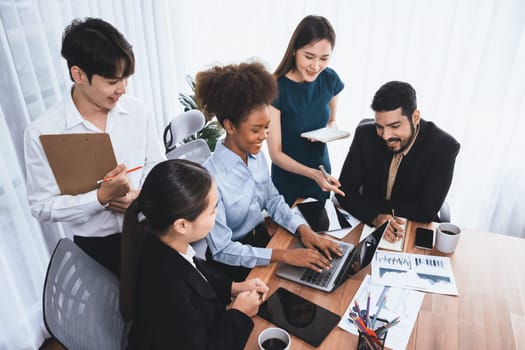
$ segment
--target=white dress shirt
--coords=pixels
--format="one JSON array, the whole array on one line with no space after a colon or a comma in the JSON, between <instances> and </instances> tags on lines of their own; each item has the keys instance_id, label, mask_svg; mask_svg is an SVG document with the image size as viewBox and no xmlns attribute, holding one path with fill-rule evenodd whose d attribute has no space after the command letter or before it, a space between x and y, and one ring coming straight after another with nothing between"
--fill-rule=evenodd
<instances>
[{"instance_id":1,"label":"white dress shirt","mask_svg":"<svg viewBox=\"0 0 525 350\"><path fill-rule=\"evenodd\" d=\"M72 99L70 91L68 90L63 101L51 108L29 125L25 132L24 145L27 179L28 202L33 216L43 222L61 222L68 237L74 235L87 237L94 236L100 237L119 232L122 228L123 215L107 209L98 202L96 190L78 195L61 195L60 191L41 144L39 136L45 134L97 133L103 132L80 115ZM115 106L108 114L105 132L109 134L118 164L124 163L128 168L142 165L143 168L127 175L132 189L140 189L145 177L156 163L165 159L164 153L151 116L141 101L135 98L123 95Z\"/></svg>"}]
</instances>

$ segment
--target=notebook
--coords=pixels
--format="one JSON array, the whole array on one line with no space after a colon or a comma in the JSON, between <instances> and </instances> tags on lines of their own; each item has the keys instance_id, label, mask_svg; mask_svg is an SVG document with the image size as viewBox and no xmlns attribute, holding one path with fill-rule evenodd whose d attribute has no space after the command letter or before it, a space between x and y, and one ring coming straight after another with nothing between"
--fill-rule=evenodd
<instances>
[{"instance_id":1,"label":"notebook","mask_svg":"<svg viewBox=\"0 0 525 350\"><path fill-rule=\"evenodd\" d=\"M334 257L332 261L333 267L329 270L324 270L321 272L316 272L310 269L302 267L297 267L286 264L280 264L276 272L277 276L317 289L327 292L330 292L343 283L349 278L359 271L367 266L371 261L375 253L379 243L387 226L388 222L385 223L356 245L355 247L351 244L344 242L338 242L343 251L342 257Z\"/></svg>"},{"instance_id":2,"label":"notebook","mask_svg":"<svg viewBox=\"0 0 525 350\"><path fill-rule=\"evenodd\" d=\"M335 128L325 127L322 128L301 133L301 137L317 141L326 143L335 140L349 137L350 133L349 132L337 129Z\"/></svg>"},{"instance_id":3,"label":"notebook","mask_svg":"<svg viewBox=\"0 0 525 350\"><path fill-rule=\"evenodd\" d=\"M387 241L384 236L381 240L379 244L378 248L402 252L404 247L404 244L406 236L407 222L408 222L405 218L405 222L403 226L403 231L404 233L402 238L394 242ZM366 225L364 225L361 235L360 240L364 239L366 237L374 230L374 227Z\"/></svg>"},{"instance_id":4,"label":"notebook","mask_svg":"<svg viewBox=\"0 0 525 350\"><path fill-rule=\"evenodd\" d=\"M313 231L318 232L326 232L339 230L348 228L349 230L352 226L345 214L335 207L335 205L331 199L325 199L327 200L304 202L297 204L297 208Z\"/></svg>"}]
</instances>

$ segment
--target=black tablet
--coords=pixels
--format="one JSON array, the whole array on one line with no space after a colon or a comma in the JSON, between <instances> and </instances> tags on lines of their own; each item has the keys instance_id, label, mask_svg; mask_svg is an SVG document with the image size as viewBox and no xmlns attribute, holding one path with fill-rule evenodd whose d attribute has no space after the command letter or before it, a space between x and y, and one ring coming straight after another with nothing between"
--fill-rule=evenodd
<instances>
[{"instance_id":1,"label":"black tablet","mask_svg":"<svg viewBox=\"0 0 525 350\"><path fill-rule=\"evenodd\" d=\"M313 231L318 232L326 232L340 230L346 228L351 228L352 226L345 215L337 208L332 200L326 198L326 200L306 202L297 204L297 208Z\"/></svg>"},{"instance_id":2,"label":"black tablet","mask_svg":"<svg viewBox=\"0 0 525 350\"><path fill-rule=\"evenodd\" d=\"M263 318L286 330L297 337L314 346L318 347L329 333L338 323L341 317L334 313L303 298L283 288L280 288L274 293L260 306L258 315Z\"/></svg>"}]
</instances>

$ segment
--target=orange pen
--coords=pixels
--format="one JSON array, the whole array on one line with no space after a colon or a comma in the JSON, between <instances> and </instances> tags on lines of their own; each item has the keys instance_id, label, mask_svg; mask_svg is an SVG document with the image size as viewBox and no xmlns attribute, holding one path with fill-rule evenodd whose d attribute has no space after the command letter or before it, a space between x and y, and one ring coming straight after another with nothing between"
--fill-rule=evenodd
<instances>
[{"instance_id":1,"label":"orange pen","mask_svg":"<svg viewBox=\"0 0 525 350\"><path fill-rule=\"evenodd\" d=\"M97 181L97 184L101 184L101 183L109 181L113 179L114 177L115 176L110 176ZM144 167L142 166L136 166L136 167L129 169L126 172L126 174L133 172L142 168Z\"/></svg>"}]
</instances>

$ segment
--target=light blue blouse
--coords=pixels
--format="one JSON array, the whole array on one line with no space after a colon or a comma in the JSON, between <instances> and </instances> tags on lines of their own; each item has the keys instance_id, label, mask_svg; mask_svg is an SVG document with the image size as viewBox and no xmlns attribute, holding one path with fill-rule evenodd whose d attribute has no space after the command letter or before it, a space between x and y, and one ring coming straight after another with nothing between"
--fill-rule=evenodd
<instances>
[{"instance_id":1,"label":"light blue blouse","mask_svg":"<svg viewBox=\"0 0 525 350\"><path fill-rule=\"evenodd\" d=\"M300 224L305 224L304 220L290 209L271 181L267 162L263 151L256 155L249 154L247 166L239 156L227 148L220 141L217 145L214 153L204 164L216 181L219 192L219 200L215 225L206 239L211 252L215 260L229 265L249 267L269 264L272 252L270 248L259 248L237 242L264 220L264 209L271 216L274 221L294 234Z\"/></svg>"}]
</instances>

